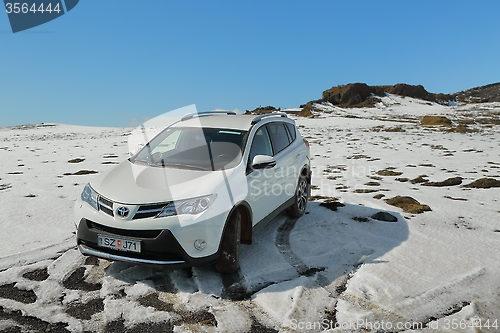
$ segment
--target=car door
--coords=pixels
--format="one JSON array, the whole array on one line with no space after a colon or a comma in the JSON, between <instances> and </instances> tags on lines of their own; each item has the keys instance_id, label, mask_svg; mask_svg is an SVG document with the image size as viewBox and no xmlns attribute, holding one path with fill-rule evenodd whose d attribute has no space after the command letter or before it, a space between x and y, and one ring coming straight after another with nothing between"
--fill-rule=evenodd
<instances>
[{"instance_id":1,"label":"car door","mask_svg":"<svg viewBox=\"0 0 500 333\"><path fill-rule=\"evenodd\" d=\"M272 122L267 125L273 148L273 156L276 162L275 173L275 182L272 186L275 194L279 193L280 199L280 205L295 195L295 191L298 177L298 173L295 156L290 149L290 144L292 140L284 122Z\"/></svg>"},{"instance_id":2,"label":"car door","mask_svg":"<svg viewBox=\"0 0 500 333\"><path fill-rule=\"evenodd\" d=\"M271 139L265 124L256 131L251 143L247 171L247 184L248 192L247 200L252 209L253 217L253 226L260 221L276 209L281 203L281 197L272 193L272 186L275 182L275 172L274 167L259 169L252 169L251 165L254 157L257 155L263 155L272 156L273 154Z\"/></svg>"}]
</instances>

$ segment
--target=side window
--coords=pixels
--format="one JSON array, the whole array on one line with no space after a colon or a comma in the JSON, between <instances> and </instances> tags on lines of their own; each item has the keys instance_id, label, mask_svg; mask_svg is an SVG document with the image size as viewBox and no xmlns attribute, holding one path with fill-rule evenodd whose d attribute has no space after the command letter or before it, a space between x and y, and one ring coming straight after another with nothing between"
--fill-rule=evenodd
<instances>
[{"instance_id":1,"label":"side window","mask_svg":"<svg viewBox=\"0 0 500 333\"><path fill-rule=\"evenodd\" d=\"M288 146L290 143L289 134L288 134L284 123L280 122L272 123L267 125L271 138L273 146L274 154L278 153Z\"/></svg>"},{"instance_id":2,"label":"side window","mask_svg":"<svg viewBox=\"0 0 500 333\"><path fill-rule=\"evenodd\" d=\"M294 125L290 123L285 123L288 129L291 136L292 142L296 139L296 129L295 125Z\"/></svg>"},{"instance_id":3,"label":"side window","mask_svg":"<svg viewBox=\"0 0 500 333\"><path fill-rule=\"evenodd\" d=\"M265 126L262 126L256 133L253 139L252 144L250 150L249 162L252 163L253 159L256 155L264 155L273 156L272 149L270 138L267 130Z\"/></svg>"}]
</instances>

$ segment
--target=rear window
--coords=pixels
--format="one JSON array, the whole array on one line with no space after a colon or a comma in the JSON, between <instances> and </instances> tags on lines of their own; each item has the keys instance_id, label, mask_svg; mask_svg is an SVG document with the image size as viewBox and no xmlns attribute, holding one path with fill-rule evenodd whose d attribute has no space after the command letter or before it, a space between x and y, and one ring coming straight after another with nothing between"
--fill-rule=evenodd
<instances>
[{"instance_id":1,"label":"rear window","mask_svg":"<svg viewBox=\"0 0 500 333\"><path fill-rule=\"evenodd\" d=\"M296 138L296 128L293 124L289 123L285 123L288 129L291 136L291 141L294 141Z\"/></svg>"},{"instance_id":2,"label":"rear window","mask_svg":"<svg viewBox=\"0 0 500 333\"><path fill-rule=\"evenodd\" d=\"M267 124L267 126L271 139L273 147L274 154L278 153L284 149L289 145L291 141L289 135L287 131L284 123L280 122L275 123Z\"/></svg>"}]
</instances>

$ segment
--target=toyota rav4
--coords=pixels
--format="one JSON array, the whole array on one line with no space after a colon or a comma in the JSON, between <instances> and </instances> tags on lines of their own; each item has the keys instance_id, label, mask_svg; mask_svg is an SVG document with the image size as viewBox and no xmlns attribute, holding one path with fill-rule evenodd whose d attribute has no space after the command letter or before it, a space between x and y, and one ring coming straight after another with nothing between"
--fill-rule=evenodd
<instances>
[{"instance_id":1,"label":"toyota rav4","mask_svg":"<svg viewBox=\"0 0 500 333\"><path fill-rule=\"evenodd\" d=\"M240 244L251 244L254 232L284 210L290 217L301 217L305 212L310 189L310 167L309 144L301 136L293 120L283 113L274 113L262 115L239 115L229 112L209 112L186 115L163 130L128 159L92 180L83 190L75 205L75 219L78 247L82 254L114 261L151 265L190 266L213 262L219 272L229 273L238 270Z\"/></svg>"}]
</instances>

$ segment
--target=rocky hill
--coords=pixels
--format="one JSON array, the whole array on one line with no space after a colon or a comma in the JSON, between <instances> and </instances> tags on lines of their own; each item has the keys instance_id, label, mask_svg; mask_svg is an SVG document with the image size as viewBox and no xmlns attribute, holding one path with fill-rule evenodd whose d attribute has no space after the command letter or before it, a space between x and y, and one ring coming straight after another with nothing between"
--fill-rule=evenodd
<instances>
[{"instance_id":1,"label":"rocky hill","mask_svg":"<svg viewBox=\"0 0 500 333\"><path fill-rule=\"evenodd\" d=\"M272 106L263 106L265 107L260 106L259 107L251 111L250 110L246 110L246 113L249 114L265 114L279 111L281 110L280 108L276 108Z\"/></svg>"},{"instance_id":2,"label":"rocky hill","mask_svg":"<svg viewBox=\"0 0 500 333\"><path fill-rule=\"evenodd\" d=\"M324 91L321 99L311 101L301 106L303 113L307 113L311 110L314 103L320 103L327 102L342 107L368 107L373 106L379 101L379 97L385 96L388 93L403 96L412 97L434 102L442 103L446 103L454 99L452 95L442 94L436 94L428 92L422 85L397 84L392 86L370 86L364 83L353 83L345 85L336 86Z\"/></svg>"},{"instance_id":3,"label":"rocky hill","mask_svg":"<svg viewBox=\"0 0 500 333\"><path fill-rule=\"evenodd\" d=\"M473 102L471 103L478 102L480 103L485 102L500 102L500 82L495 83L483 86L473 88L456 93L452 94L453 99L462 102Z\"/></svg>"},{"instance_id":4,"label":"rocky hill","mask_svg":"<svg viewBox=\"0 0 500 333\"><path fill-rule=\"evenodd\" d=\"M321 99L313 100L301 105L302 110L298 115L309 116L314 104L327 102L340 107L370 107L375 105L379 101L379 97L383 97L386 94L393 94L407 97L411 97L442 104L448 104L452 101L456 101L468 103L500 102L500 83L490 84L451 94L435 93L430 93L421 85L398 84L391 86L370 86L364 83L351 83L349 84L336 86L324 91ZM255 114L267 113L281 110L272 106L261 107L261 106L251 111L247 110L247 113L257 113Z\"/></svg>"}]
</instances>

